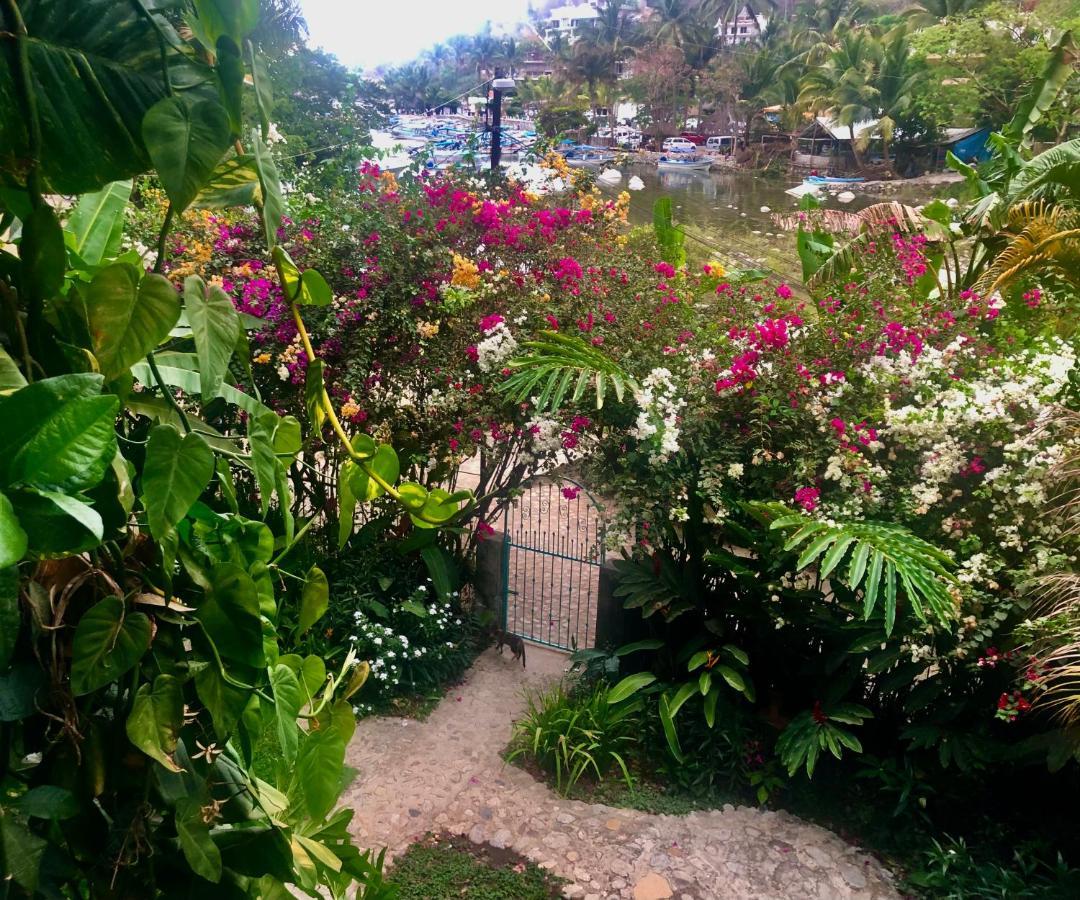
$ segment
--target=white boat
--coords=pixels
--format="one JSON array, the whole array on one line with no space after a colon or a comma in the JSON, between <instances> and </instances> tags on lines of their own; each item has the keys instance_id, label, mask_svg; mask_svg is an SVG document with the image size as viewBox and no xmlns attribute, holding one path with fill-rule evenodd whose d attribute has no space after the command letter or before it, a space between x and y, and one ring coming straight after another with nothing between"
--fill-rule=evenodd
<instances>
[{"instance_id":1,"label":"white boat","mask_svg":"<svg viewBox=\"0 0 1080 900\"><path fill-rule=\"evenodd\" d=\"M611 151L599 148L580 146L563 152L563 156L568 165L574 167L598 167L612 163L616 155Z\"/></svg>"},{"instance_id":2,"label":"white boat","mask_svg":"<svg viewBox=\"0 0 1080 900\"><path fill-rule=\"evenodd\" d=\"M693 154L683 154L674 153L661 155L657 161L658 169L676 171L707 171L711 166L713 162L712 158Z\"/></svg>"}]
</instances>

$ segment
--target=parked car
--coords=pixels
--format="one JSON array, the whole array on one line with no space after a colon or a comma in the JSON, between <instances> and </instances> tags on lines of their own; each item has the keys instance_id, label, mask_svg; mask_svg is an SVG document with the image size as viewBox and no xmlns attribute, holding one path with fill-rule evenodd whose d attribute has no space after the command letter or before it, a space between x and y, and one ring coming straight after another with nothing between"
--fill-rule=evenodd
<instances>
[{"instance_id":1,"label":"parked car","mask_svg":"<svg viewBox=\"0 0 1080 900\"><path fill-rule=\"evenodd\" d=\"M640 146L642 141L642 136L641 132L635 129L625 127L615 128L613 134L614 140L619 146L634 149Z\"/></svg>"},{"instance_id":2,"label":"parked car","mask_svg":"<svg viewBox=\"0 0 1080 900\"><path fill-rule=\"evenodd\" d=\"M706 142L706 136L692 132L683 131L679 136L689 141L696 146L700 146Z\"/></svg>"},{"instance_id":3,"label":"parked car","mask_svg":"<svg viewBox=\"0 0 1080 900\"><path fill-rule=\"evenodd\" d=\"M672 152L679 153L681 152L692 153L697 150L697 145L690 141L682 137L671 137L664 140L662 147L663 152Z\"/></svg>"},{"instance_id":4,"label":"parked car","mask_svg":"<svg viewBox=\"0 0 1080 900\"><path fill-rule=\"evenodd\" d=\"M734 135L723 135L721 136L709 136L706 142L706 149L726 153L730 153L734 146Z\"/></svg>"}]
</instances>

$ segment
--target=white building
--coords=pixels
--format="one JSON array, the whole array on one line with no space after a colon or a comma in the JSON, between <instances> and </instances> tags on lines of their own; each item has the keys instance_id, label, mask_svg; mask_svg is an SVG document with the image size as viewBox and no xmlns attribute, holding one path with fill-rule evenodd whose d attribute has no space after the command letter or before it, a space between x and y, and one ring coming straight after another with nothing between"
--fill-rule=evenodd
<instances>
[{"instance_id":1,"label":"white building","mask_svg":"<svg viewBox=\"0 0 1080 900\"><path fill-rule=\"evenodd\" d=\"M728 18L726 14L717 21L716 28L717 33L723 43L729 44L745 44L756 42L765 30L769 21L768 17L757 13L748 2L740 7L733 17Z\"/></svg>"},{"instance_id":2,"label":"white building","mask_svg":"<svg viewBox=\"0 0 1080 900\"><path fill-rule=\"evenodd\" d=\"M587 0L587 2L554 7L547 14L542 26L545 39L550 40L559 34L567 43L572 43L581 35L581 29L591 27L599 17L598 6L601 0Z\"/></svg>"}]
</instances>

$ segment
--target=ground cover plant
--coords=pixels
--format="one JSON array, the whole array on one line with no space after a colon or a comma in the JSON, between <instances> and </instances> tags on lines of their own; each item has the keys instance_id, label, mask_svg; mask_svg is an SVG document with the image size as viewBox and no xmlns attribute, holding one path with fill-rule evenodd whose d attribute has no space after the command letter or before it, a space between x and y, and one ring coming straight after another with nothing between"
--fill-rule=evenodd
<instances>
[{"instance_id":1,"label":"ground cover plant","mask_svg":"<svg viewBox=\"0 0 1080 900\"><path fill-rule=\"evenodd\" d=\"M547 900L561 896L562 881L511 851L497 849L488 845L475 845L462 836L430 835L396 858L389 877L401 900L426 900L433 897L461 897L467 900Z\"/></svg>"}]
</instances>

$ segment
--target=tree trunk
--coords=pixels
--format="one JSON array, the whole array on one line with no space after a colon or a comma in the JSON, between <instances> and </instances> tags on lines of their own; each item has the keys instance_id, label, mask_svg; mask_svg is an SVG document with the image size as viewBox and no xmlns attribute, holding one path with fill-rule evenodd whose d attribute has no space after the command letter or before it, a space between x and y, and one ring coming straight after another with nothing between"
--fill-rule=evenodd
<instances>
[{"instance_id":1,"label":"tree trunk","mask_svg":"<svg viewBox=\"0 0 1080 900\"><path fill-rule=\"evenodd\" d=\"M857 171L861 172L864 167L860 151L858 150L853 123L849 127L849 131L851 138L851 147L855 162Z\"/></svg>"}]
</instances>

